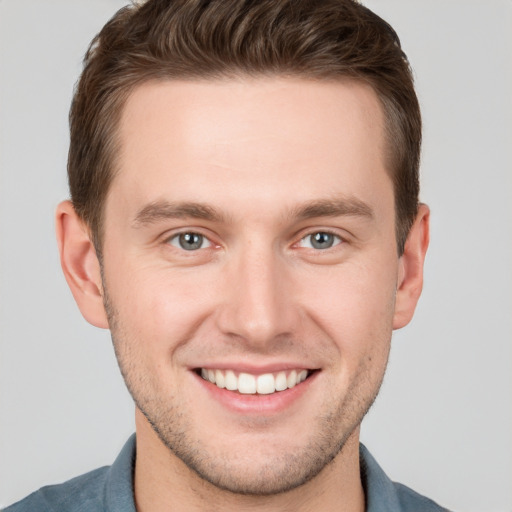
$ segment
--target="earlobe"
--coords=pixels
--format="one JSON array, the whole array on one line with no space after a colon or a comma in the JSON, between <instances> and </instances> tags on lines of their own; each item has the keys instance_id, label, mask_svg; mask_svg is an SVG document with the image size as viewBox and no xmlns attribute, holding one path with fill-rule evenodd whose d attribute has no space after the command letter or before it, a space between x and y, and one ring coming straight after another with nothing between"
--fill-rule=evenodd
<instances>
[{"instance_id":1,"label":"earlobe","mask_svg":"<svg viewBox=\"0 0 512 512\"><path fill-rule=\"evenodd\" d=\"M56 232L61 264L66 280L81 312L85 319L93 325L103 328L108 328L108 322L103 303L100 265L88 229L76 213L71 201L63 201L56 209Z\"/></svg>"},{"instance_id":2,"label":"earlobe","mask_svg":"<svg viewBox=\"0 0 512 512\"><path fill-rule=\"evenodd\" d=\"M429 218L430 212L428 206L421 204L419 208L415 221L410 231L405 245L404 252L400 258L393 324L393 329L398 329L403 327L409 323L412 318L416 306L422 291L423 281L423 270L426 253L429 243Z\"/></svg>"}]
</instances>

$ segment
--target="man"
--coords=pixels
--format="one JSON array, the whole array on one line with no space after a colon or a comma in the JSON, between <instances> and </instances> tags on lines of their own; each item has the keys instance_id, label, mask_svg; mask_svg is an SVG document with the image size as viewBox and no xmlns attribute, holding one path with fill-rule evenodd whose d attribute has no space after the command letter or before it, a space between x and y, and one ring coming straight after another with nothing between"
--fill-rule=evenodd
<instances>
[{"instance_id":1,"label":"man","mask_svg":"<svg viewBox=\"0 0 512 512\"><path fill-rule=\"evenodd\" d=\"M110 329L120 368L136 406L136 432L113 464L58 486L44 488L7 510L155 511L166 510L324 510L328 511L441 510L435 503L388 479L359 440L359 426L378 392L385 371L392 331L409 323L421 291L423 263L428 243L428 208L418 202L418 169L421 133L420 113L408 64L392 28L353 0L193 1L151 0L119 11L92 43L71 109L71 142L68 165L71 199L57 208L57 231L63 271L84 318L95 326Z\"/></svg>"}]
</instances>

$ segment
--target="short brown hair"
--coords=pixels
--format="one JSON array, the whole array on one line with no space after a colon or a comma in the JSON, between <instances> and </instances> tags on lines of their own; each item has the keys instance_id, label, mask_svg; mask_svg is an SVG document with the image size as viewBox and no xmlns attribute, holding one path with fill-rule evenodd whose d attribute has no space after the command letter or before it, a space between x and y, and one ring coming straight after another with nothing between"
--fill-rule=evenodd
<instances>
[{"instance_id":1,"label":"short brown hair","mask_svg":"<svg viewBox=\"0 0 512 512\"><path fill-rule=\"evenodd\" d=\"M189 79L213 79L244 75L286 75L326 80L349 78L369 84L379 97L386 119L387 167L394 185L398 253L402 253L407 235L417 213L419 189L418 171L421 141L421 117L410 68L397 35L390 25L371 11L354 0L148 0L142 3L121 8L93 40L85 56L83 73L77 85L70 113L71 136L68 163L68 175L72 201L77 214L89 225L98 254L101 258L102 218L106 195L115 172L118 145L117 128L125 101L135 87L150 80Z\"/></svg>"}]
</instances>

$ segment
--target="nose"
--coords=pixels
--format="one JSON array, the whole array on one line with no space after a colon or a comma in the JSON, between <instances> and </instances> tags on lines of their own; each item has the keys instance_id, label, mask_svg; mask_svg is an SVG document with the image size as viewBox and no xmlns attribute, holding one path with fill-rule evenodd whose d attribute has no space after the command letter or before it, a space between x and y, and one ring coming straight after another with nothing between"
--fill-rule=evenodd
<instances>
[{"instance_id":1,"label":"nose","mask_svg":"<svg viewBox=\"0 0 512 512\"><path fill-rule=\"evenodd\" d=\"M267 350L269 344L274 344L281 340L290 339L298 325L299 317L299 310L293 299L293 281L289 264L287 265L286 258L274 248L252 242L246 244L230 258L227 271L223 273L221 289L222 299L216 315L218 326L223 334L242 339L246 345L250 345L253 350Z\"/></svg>"}]
</instances>

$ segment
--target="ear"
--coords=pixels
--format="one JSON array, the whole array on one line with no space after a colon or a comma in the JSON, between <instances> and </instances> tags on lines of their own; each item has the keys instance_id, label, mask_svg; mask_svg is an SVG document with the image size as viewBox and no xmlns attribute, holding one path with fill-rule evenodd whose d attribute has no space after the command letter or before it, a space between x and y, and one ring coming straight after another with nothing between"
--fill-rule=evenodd
<instances>
[{"instance_id":1,"label":"ear","mask_svg":"<svg viewBox=\"0 0 512 512\"><path fill-rule=\"evenodd\" d=\"M108 322L103 303L101 274L99 261L87 227L77 214L70 201L64 201L58 205L56 212L56 232L62 270L76 302L84 318L92 325L103 328L108 328Z\"/></svg>"},{"instance_id":2,"label":"ear","mask_svg":"<svg viewBox=\"0 0 512 512\"><path fill-rule=\"evenodd\" d=\"M423 270L426 253L429 243L429 220L430 212L427 205L421 204L419 208L418 213L406 241L403 255L399 258L399 267L397 289L395 304L395 310L393 322L393 329L398 329L403 327L409 323L413 315L422 290L423 282Z\"/></svg>"}]
</instances>

